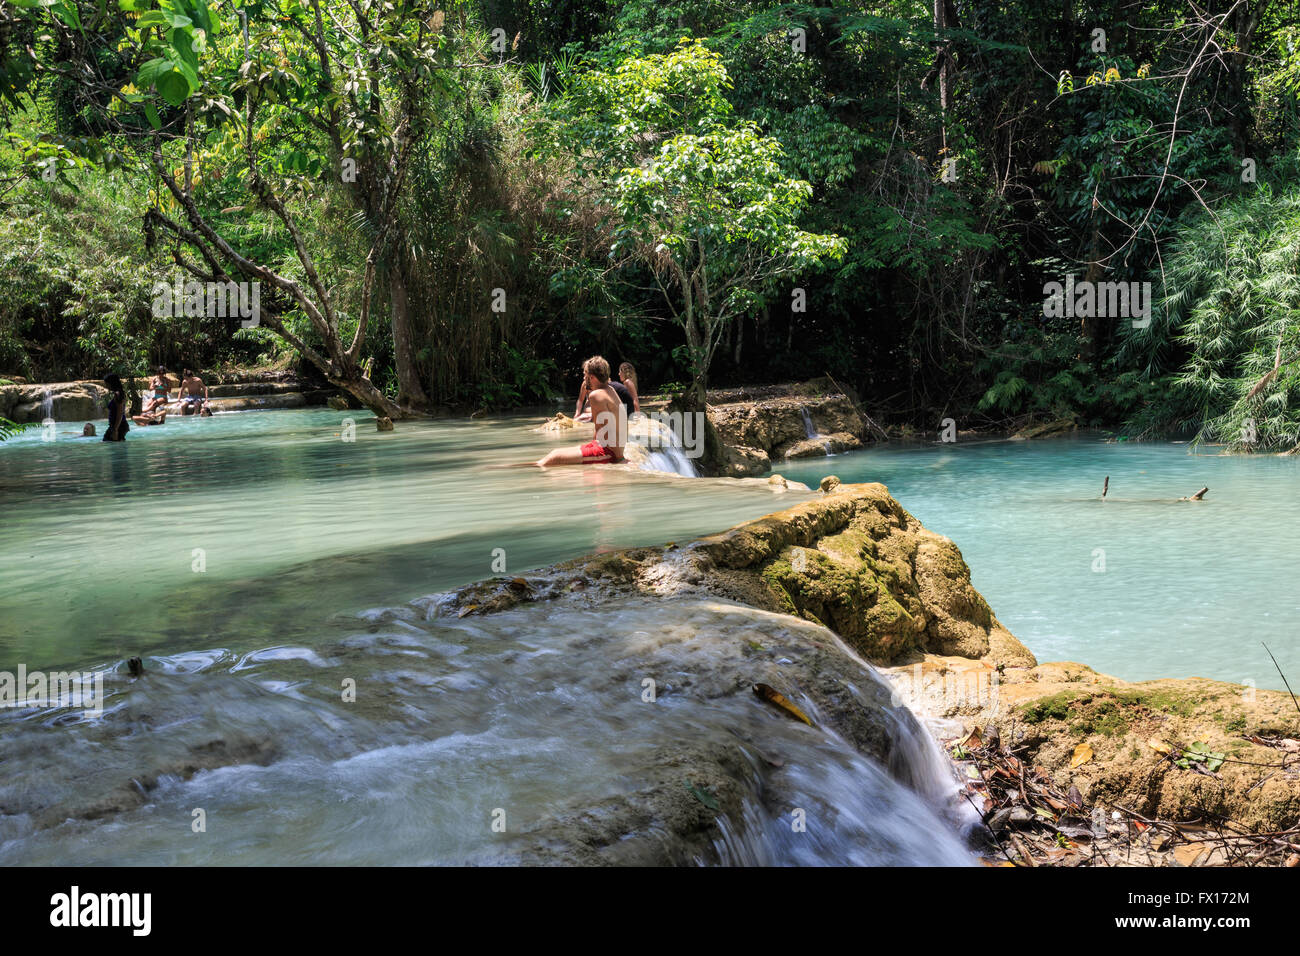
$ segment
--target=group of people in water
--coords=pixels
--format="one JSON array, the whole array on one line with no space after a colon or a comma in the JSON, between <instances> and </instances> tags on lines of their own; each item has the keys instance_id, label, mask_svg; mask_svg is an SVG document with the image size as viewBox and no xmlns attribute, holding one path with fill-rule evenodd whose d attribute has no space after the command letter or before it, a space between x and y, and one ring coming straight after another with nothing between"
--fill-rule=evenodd
<instances>
[{"instance_id":1,"label":"group of people in water","mask_svg":"<svg viewBox=\"0 0 1300 956\"><path fill-rule=\"evenodd\" d=\"M597 354L583 363L583 382L575 410L574 421L590 421L596 424L596 437L584 445L555 449L534 463L540 467L580 464L619 463L624 461L628 417L640 411L635 369L625 361L619 368L620 381L611 379L609 362Z\"/></svg>"},{"instance_id":2,"label":"group of people in water","mask_svg":"<svg viewBox=\"0 0 1300 956\"><path fill-rule=\"evenodd\" d=\"M168 412L167 407L170 401L170 384L166 368L159 365L150 380L150 394L137 415L130 416L124 386L119 375L112 373L105 376L104 381L110 392L108 404L108 427L103 441L123 441L130 429L129 421L142 427L165 424ZM178 389L178 400L181 404L181 414L211 417L213 413L208 398L208 388L194 372L188 368L183 370ZM94 435L93 425L87 425L82 435Z\"/></svg>"},{"instance_id":3,"label":"group of people in water","mask_svg":"<svg viewBox=\"0 0 1300 956\"><path fill-rule=\"evenodd\" d=\"M612 380L609 363L597 354L583 363L583 380L574 415L574 421L596 423L596 437L583 445L556 449L532 464L542 467L578 464L619 463L624 461L628 417L641 411L635 369L625 361L619 368L619 380ZM129 416L126 392L121 377L114 372L105 376L104 381L110 392L108 404L108 425L103 441L123 441L130 429L130 421L142 427L165 424L170 400L170 385L166 368L159 365L150 380L150 394L137 415ZM178 391L181 415L212 416L207 385L189 368L183 370ZM94 425L87 424L82 435L94 436Z\"/></svg>"}]
</instances>

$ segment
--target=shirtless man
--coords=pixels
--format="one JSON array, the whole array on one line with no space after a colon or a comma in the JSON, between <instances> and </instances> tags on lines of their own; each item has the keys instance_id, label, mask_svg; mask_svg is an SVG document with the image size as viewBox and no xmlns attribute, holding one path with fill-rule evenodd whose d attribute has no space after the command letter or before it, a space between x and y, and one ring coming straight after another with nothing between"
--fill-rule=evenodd
<instances>
[{"instance_id":1,"label":"shirtless man","mask_svg":"<svg viewBox=\"0 0 1300 956\"><path fill-rule=\"evenodd\" d=\"M183 415L188 415L200 412L202 408L208 401L208 388L191 369L184 369L182 380L179 389L179 399L182 404L181 410Z\"/></svg>"},{"instance_id":2,"label":"shirtless man","mask_svg":"<svg viewBox=\"0 0 1300 956\"><path fill-rule=\"evenodd\" d=\"M596 438L587 444L554 450L534 464L541 467L578 464L616 463L624 461L623 452L626 441L626 415L622 401L610 385L610 369L607 361L598 355L585 362L586 387L596 428Z\"/></svg>"}]
</instances>

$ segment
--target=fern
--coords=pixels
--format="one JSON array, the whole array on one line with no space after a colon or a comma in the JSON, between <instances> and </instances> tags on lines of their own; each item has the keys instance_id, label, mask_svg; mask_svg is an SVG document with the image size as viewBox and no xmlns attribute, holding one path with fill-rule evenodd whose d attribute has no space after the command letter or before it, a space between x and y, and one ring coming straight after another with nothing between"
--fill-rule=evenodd
<instances>
[{"instance_id":1,"label":"fern","mask_svg":"<svg viewBox=\"0 0 1300 956\"><path fill-rule=\"evenodd\" d=\"M12 437L32 429L40 427L39 423L32 422L19 424L0 416L0 441L5 441Z\"/></svg>"}]
</instances>

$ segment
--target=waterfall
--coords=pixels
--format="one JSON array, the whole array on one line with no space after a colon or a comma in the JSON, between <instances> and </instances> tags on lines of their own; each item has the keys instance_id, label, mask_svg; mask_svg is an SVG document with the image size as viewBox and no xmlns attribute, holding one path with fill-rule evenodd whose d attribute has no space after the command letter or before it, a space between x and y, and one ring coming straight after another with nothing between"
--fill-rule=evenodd
<instances>
[{"instance_id":1,"label":"waterfall","mask_svg":"<svg viewBox=\"0 0 1300 956\"><path fill-rule=\"evenodd\" d=\"M807 439L818 439L822 437L821 433L815 429L806 406L800 406L800 412L804 425ZM821 443L827 457L830 457L833 453L828 441L823 440Z\"/></svg>"},{"instance_id":2,"label":"waterfall","mask_svg":"<svg viewBox=\"0 0 1300 956\"><path fill-rule=\"evenodd\" d=\"M802 417L805 428L807 438L814 438L818 435L815 430L806 406L800 408L800 412Z\"/></svg>"},{"instance_id":3,"label":"waterfall","mask_svg":"<svg viewBox=\"0 0 1300 956\"><path fill-rule=\"evenodd\" d=\"M49 420L53 418L52 411L52 393L50 388L44 389L42 408L42 420Z\"/></svg>"},{"instance_id":4,"label":"waterfall","mask_svg":"<svg viewBox=\"0 0 1300 956\"><path fill-rule=\"evenodd\" d=\"M645 449L645 454L639 461L639 466L644 470L672 473L688 477L698 477L699 473L693 461L687 454L679 438L669 425L650 417L641 415L629 420L629 443L638 445Z\"/></svg>"}]
</instances>

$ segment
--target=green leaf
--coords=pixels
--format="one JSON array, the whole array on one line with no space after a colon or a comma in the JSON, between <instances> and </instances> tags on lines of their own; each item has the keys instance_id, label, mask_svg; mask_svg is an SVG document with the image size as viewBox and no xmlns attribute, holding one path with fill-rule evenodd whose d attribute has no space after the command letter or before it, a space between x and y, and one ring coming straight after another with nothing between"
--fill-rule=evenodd
<instances>
[{"instance_id":1,"label":"green leaf","mask_svg":"<svg viewBox=\"0 0 1300 956\"><path fill-rule=\"evenodd\" d=\"M159 117L156 108L150 103L146 103L144 106L146 117L153 129L159 130L161 125Z\"/></svg>"},{"instance_id":2,"label":"green leaf","mask_svg":"<svg viewBox=\"0 0 1300 956\"><path fill-rule=\"evenodd\" d=\"M156 83L158 91L171 106L180 106L190 94L191 86L187 79L181 72L173 71L160 76Z\"/></svg>"}]
</instances>

